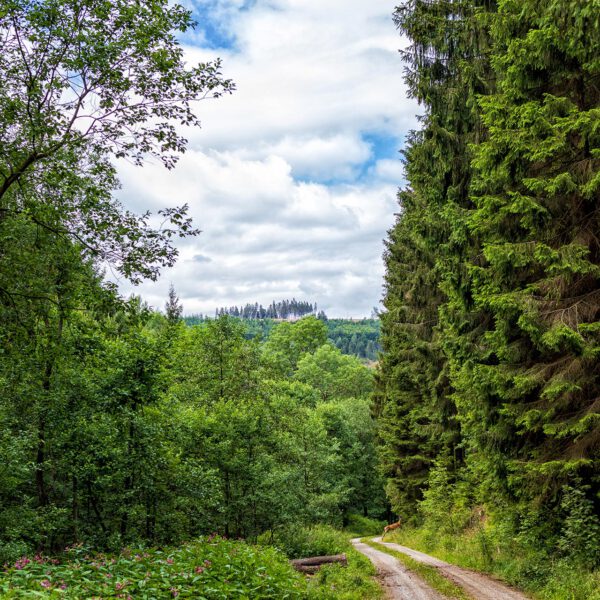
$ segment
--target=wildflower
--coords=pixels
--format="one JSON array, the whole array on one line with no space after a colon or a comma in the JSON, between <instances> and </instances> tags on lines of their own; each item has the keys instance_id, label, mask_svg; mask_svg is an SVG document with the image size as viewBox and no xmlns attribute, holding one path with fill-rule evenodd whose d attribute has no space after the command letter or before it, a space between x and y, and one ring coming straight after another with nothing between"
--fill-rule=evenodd
<instances>
[{"instance_id":1,"label":"wildflower","mask_svg":"<svg viewBox=\"0 0 600 600\"><path fill-rule=\"evenodd\" d=\"M195 572L198 574L202 573L204 570L205 569L201 566L198 566L195 568Z\"/></svg>"},{"instance_id":2,"label":"wildflower","mask_svg":"<svg viewBox=\"0 0 600 600\"><path fill-rule=\"evenodd\" d=\"M125 583L117 582L115 588L116 586L116 590L118 591L122 590L125 586Z\"/></svg>"},{"instance_id":3,"label":"wildflower","mask_svg":"<svg viewBox=\"0 0 600 600\"><path fill-rule=\"evenodd\" d=\"M167 558L166 562L168 563L166 564L172 564L174 563L174 559L172 558Z\"/></svg>"},{"instance_id":4,"label":"wildflower","mask_svg":"<svg viewBox=\"0 0 600 600\"><path fill-rule=\"evenodd\" d=\"M51 587L51 582L47 579L45 579L40 582L40 584L41 586L47 589Z\"/></svg>"},{"instance_id":5,"label":"wildflower","mask_svg":"<svg viewBox=\"0 0 600 600\"><path fill-rule=\"evenodd\" d=\"M207 560L204 561L204 564L206 568L210 567L212 563L211 562L211 561L207 559Z\"/></svg>"},{"instance_id":6,"label":"wildflower","mask_svg":"<svg viewBox=\"0 0 600 600\"><path fill-rule=\"evenodd\" d=\"M170 590L171 592L173 597L177 597L179 594L179 592L177 588L173 587L172 586Z\"/></svg>"},{"instance_id":7,"label":"wildflower","mask_svg":"<svg viewBox=\"0 0 600 600\"><path fill-rule=\"evenodd\" d=\"M31 562L31 560L25 556L23 556L15 562L15 566L14 564L15 569L20 570L24 568L25 566Z\"/></svg>"}]
</instances>

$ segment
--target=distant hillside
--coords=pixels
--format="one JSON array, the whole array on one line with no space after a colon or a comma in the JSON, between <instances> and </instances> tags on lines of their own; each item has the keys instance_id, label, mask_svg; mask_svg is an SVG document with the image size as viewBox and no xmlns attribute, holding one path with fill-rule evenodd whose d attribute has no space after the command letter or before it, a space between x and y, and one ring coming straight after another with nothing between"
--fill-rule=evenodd
<instances>
[{"instance_id":1,"label":"distant hillside","mask_svg":"<svg viewBox=\"0 0 600 600\"><path fill-rule=\"evenodd\" d=\"M379 351L380 321L376 319L364 319L360 320L348 319L328 319L324 316L322 319L327 326L329 340L345 354L356 356L363 359L371 361L377 360ZM245 318L234 315L234 318L239 318L243 321L247 331L246 337L250 339L258 336L262 339L266 338L272 329L277 326L279 319L267 318ZM184 318L185 323L189 326L200 324L212 318L202 315L191 315Z\"/></svg>"}]
</instances>

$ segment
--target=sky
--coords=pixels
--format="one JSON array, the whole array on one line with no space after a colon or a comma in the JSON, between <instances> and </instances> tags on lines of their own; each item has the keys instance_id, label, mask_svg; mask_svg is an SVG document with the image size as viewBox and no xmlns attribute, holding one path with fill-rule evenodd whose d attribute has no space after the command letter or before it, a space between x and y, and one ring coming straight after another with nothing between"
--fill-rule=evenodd
<instances>
[{"instance_id":1,"label":"sky","mask_svg":"<svg viewBox=\"0 0 600 600\"><path fill-rule=\"evenodd\" d=\"M187 314L213 314L217 307L295 298L317 303L331 317L365 317L380 304L383 292L383 241L399 209L395 194L404 181L399 151L409 130L416 128L417 105L406 97L402 63L398 50L405 45L391 19L395 0L187 0L183 4L192 10L199 26L181 40L190 64L222 57L224 76L234 80L237 88L233 95L199 102L197 108L203 128L187 133L189 148L172 172L155 163L142 167L120 164L121 198L126 207L139 212L188 203L190 214L202 234L177 242L180 255L176 266L163 272L159 280L132 288L126 281L120 281L121 292L139 294L152 306L162 310L172 283Z\"/></svg>"}]
</instances>

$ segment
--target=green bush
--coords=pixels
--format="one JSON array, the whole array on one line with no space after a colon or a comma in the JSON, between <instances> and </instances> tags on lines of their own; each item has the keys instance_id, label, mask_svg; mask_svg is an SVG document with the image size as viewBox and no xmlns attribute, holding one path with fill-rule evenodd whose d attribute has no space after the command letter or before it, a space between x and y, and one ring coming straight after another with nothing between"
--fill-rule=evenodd
<instances>
[{"instance_id":1,"label":"green bush","mask_svg":"<svg viewBox=\"0 0 600 600\"><path fill-rule=\"evenodd\" d=\"M0 573L0 597L4 599L53 598L79 599L96 597L147 600L174 598L217 599L221 600L234 597L283 599L304 598L307 592L306 580L291 568L286 558L274 548L263 548L210 536L173 549L135 550L126 549L117 555L91 554L82 546L71 548L61 560L40 556L23 557Z\"/></svg>"},{"instance_id":2,"label":"green bush","mask_svg":"<svg viewBox=\"0 0 600 600\"><path fill-rule=\"evenodd\" d=\"M347 550L349 546L348 536L342 532L330 526L324 525L318 525L311 527L294 526L281 528L270 534L264 534L259 537L259 543L265 545L273 545L292 559L305 557L338 554Z\"/></svg>"},{"instance_id":3,"label":"green bush","mask_svg":"<svg viewBox=\"0 0 600 600\"><path fill-rule=\"evenodd\" d=\"M346 530L360 537L381 534L386 524L386 521L374 519L357 514L351 514L348 518L348 525L346 526Z\"/></svg>"},{"instance_id":4,"label":"green bush","mask_svg":"<svg viewBox=\"0 0 600 600\"><path fill-rule=\"evenodd\" d=\"M313 600L375 600L383 597L382 590L373 577L376 573L374 567L368 559L353 548L348 534L327 525L317 525L312 527L291 527L279 529L271 534L263 534L259 539L260 544L273 544L292 558L297 558L346 553L348 561L347 567L336 564L322 566L316 574L308 579L308 599Z\"/></svg>"}]
</instances>

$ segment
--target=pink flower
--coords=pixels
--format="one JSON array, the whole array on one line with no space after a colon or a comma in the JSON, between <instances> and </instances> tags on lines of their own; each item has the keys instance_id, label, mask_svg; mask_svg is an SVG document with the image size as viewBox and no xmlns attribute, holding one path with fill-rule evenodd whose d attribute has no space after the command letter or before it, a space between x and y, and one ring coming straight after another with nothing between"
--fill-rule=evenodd
<instances>
[{"instance_id":1,"label":"pink flower","mask_svg":"<svg viewBox=\"0 0 600 600\"><path fill-rule=\"evenodd\" d=\"M195 572L198 574L202 573L204 570L205 569L201 566L198 566L195 568Z\"/></svg>"},{"instance_id":2,"label":"pink flower","mask_svg":"<svg viewBox=\"0 0 600 600\"><path fill-rule=\"evenodd\" d=\"M40 582L40 584L41 586L47 589L51 587L51 582L47 579L45 579Z\"/></svg>"},{"instance_id":3,"label":"pink flower","mask_svg":"<svg viewBox=\"0 0 600 600\"><path fill-rule=\"evenodd\" d=\"M174 563L174 559L173 558L169 558L166 560L167 564L172 564Z\"/></svg>"},{"instance_id":4,"label":"pink flower","mask_svg":"<svg viewBox=\"0 0 600 600\"><path fill-rule=\"evenodd\" d=\"M212 563L211 562L211 561L207 559L207 560L204 561L204 564L206 568L210 567Z\"/></svg>"},{"instance_id":5,"label":"pink flower","mask_svg":"<svg viewBox=\"0 0 600 600\"><path fill-rule=\"evenodd\" d=\"M125 586L125 583L116 582L116 590L118 591L122 590Z\"/></svg>"},{"instance_id":6,"label":"pink flower","mask_svg":"<svg viewBox=\"0 0 600 600\"><path fill-rule=\"evenodd\" d=\"M23 557L17 560L14 565L15 569L20 570L24 568L25 566L31 562L31 560L25 556L23 556Z\"/></svg>"},{"instance_id":7,"label":"pink flower","mask_svg":"<svg viewBox=\"0 0 600 600\"><path fill-rule=\"evenodd\" d=\"M177 597L179 594L179 592L177 588L173 587L170 590L173 596L173 597Z\"/></svg>"}]
</instances>

